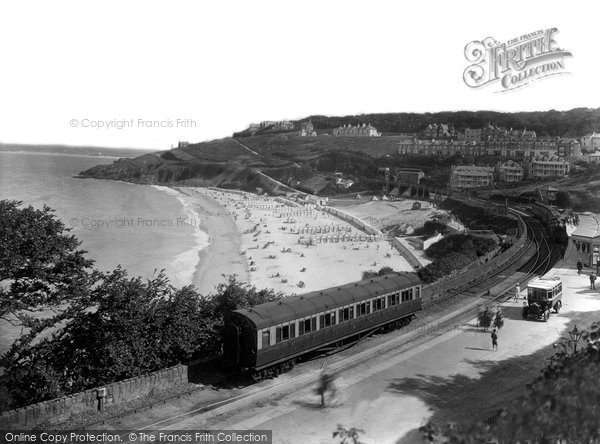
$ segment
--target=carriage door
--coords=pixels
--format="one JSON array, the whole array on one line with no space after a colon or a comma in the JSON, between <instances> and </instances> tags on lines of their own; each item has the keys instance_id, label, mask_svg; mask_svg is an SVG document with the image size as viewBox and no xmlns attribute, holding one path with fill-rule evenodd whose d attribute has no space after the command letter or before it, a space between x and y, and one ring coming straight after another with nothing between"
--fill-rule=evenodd
<instances>
[{"instance_id":1,"label":"carriage door","mask_svg":"<svg viewBox=\"0 0 600 444\"><path fill-rule=\"evenodd\" d=\"M237 326L233 324L229 324L225 326L224 337L224 361L232 365L238 365L239 363L240 344L239 341L239 330Z\"/></svg>"}]
</instances>

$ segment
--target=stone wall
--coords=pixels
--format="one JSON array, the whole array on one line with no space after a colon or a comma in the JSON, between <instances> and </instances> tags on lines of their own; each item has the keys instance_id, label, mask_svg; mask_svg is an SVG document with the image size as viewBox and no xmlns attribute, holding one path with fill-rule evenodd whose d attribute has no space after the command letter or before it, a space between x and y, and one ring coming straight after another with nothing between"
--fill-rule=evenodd
<instances>
[{"instance_id":1,"label":"stone wall","mask_svg":"<svg viewBox=\"0 0 600 444\"><path fill-rule=\"evenodd\" d=\"M99 410L99 389L106 388L104 403L106 409L147 395L165 391L177 386L188 383L188 367L184 365L178 365L173 367L158 371L147 375L131 378L101 387L59 398L42 402L17 409L4 412L0 415L0 428L30 428L40 423L65 421L74 415L81 415Z\"/></svg>"}]
</instances>

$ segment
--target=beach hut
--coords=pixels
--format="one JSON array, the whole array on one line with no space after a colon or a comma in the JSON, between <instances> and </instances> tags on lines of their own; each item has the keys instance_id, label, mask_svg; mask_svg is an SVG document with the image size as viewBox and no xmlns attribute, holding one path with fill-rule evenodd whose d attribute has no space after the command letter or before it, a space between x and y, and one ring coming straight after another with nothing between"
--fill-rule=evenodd
<instances>
[{"instance_id":1,"label":"beach hut","mask_svg":"<svg viewBox=\"0 0 600 444\"><path fill-rule=\"evenodd\" d=\"M420 202L417 201L413 203L411 209L414 210L420 210L421 208L422 207Z\"/></svg>"}]
</instances>

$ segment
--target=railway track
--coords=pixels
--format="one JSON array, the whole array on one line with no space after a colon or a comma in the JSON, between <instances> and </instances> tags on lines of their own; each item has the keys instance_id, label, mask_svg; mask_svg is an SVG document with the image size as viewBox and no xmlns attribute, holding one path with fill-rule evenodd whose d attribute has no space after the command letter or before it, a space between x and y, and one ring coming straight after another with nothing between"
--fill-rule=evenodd
<instances>
[{"instance_id":1,"label":"railway track","mask_svg":"<svg viewBox=\"0 0 600 444\"><path fill-rule=\"evenodd\" d=\"M447 298L443 298L438 301L443 303L461 296L482 296L482 305L488 305L500 303L513 296L510 292L515 286L516 279L521 283L525 283L536 275L546 273L560 258L560 252L548 242L545 229L538 221L523 213L518 214L523 218L528 230L528 239L517 258L491 276L486 276L467 286L450 291ZM267 388L261 387L243 394L217 401L144 426L141 430L167 425L183 418L198 414L206 413L216 409L241 400L261 395L270 396L279 389L289 388L290 381L283 380ZM446 320L447 323L465 321L475 318L480 308L476 307L464 311ZM418 317L434 314L439 311L439 307L435 306L423 310ZM296 389L315 383L309 375L304 375L303 382L298 386L294 384ZM432 338L423 341L422 339L418 341L410 340L400 346L409 345L414 348L421 343L426 342ZM488 412L475 420L487 420L497 414L497 412ZM497 289L492 293L487 293L490 288ZM334 353L328 352L326 357Z\"/></svg>"}]
</instances>

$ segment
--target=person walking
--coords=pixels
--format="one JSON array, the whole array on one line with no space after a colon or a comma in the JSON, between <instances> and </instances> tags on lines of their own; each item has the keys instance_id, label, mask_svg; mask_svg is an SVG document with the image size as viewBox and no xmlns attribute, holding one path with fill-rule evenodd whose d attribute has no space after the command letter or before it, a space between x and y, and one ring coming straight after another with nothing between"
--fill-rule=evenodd
<instances>
[{"instance_id":1,"label":"person walking","mask_svg":"<svg viewBox=\"0 0 600 444\"><path fill-rule=\"evenodd\" d=\"M492 344L492 348L493 350L497 350L498 346L497 340L498 338L495 327L492 331L491 336Z\"/></svg>"},{"instance_id":2,"label":"person walking","mask_svg":"<svg viewBox=\"0 0 600 444\"><path fill-rule=\"evenodd\" d=\"M321 401L321 406L325 407L325 396L329 391L332 398L335 394L334 378L333 375L326 373L328 372L323 371L321 375L318 387L317 386L316 393L320 395Z\"/></svg>"},{"instance_id":3,"label":"person walking","mask_svg":"<svg viewBox=\"0 0 600 444\"><path fill-rule=\"evenodd\" d=\"M595 286L596 276L594 273L595 272L591 272L589 279L590 279L590 285L592 290L595 290Z\"/></svg>"},{"instance_id":4,"label":"person walking","mask_svg":"<svg viewBox=\"0 0 600 444\"><path fill-rule=\"evenodd\" d=\"M578 258L577 265L578 275L580 275L583 267L583 264L580 258Z\"/></svg>"},{"instance_id":5,"label":"person walking","mask_svg":"<svg viewBox=\"0 0 600 444\"><path fill-rule=\"evenodd\" d=\"M517 303L520 297L520 293L521 291L520 287L520 283L517 283L516 287L515 288L514 302Z\"/></svg>"}]
</instances>

